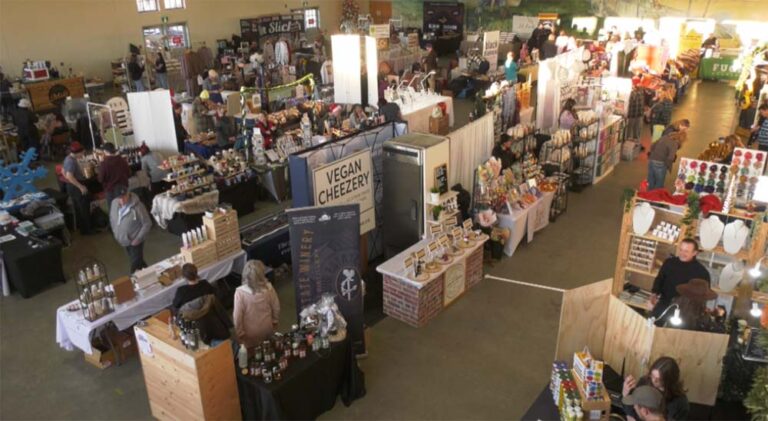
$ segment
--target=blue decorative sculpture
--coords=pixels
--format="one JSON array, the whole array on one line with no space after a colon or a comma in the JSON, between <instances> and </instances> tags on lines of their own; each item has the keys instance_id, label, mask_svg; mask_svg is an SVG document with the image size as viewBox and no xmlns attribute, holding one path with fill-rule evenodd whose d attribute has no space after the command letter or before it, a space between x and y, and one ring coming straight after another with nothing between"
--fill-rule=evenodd
<instances>
[{"instance_id":1,"label":"blue decorative sculpture","mask_svg":"<svg viewBox=\"0 0 768 421\"><path fill-rule=\"evenodd\" d=\"M6 165L0 159L0 188L4 193L3 200L9 201L29 193L38 192L34 184L35 179L44 178L47 174L47 169L41 166L31 170L30 165L37 155L36 148L30 148L22 154L21 162L8 164Z\"/></svg>"}]
</instances>

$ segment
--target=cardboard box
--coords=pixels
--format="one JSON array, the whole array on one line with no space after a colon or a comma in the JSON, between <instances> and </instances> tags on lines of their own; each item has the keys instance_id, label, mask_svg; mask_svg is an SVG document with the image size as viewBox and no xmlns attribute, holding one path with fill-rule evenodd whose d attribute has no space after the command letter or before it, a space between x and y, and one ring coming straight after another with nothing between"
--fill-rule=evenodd
<instances>
[{"instance_id":1,"label":"cardboard box","mask_svg":"<svg viewBox=\"0 0 768 421\"><path fill-rule=\"evenodd\" d=\"M113 281L112 284L115 290L116 299L118 304L121 304L133 300L135 297L135 292L133 288L133 284L128 276L123 276Z\"/></svg>"},{"instance_id":2,"label":"cardboard box","mask_svg":"<svg viewBox=\"0 0 768 421\"><path fill-rule=\"evenodd\" d=\"M115 349L111 349L105 344L103 344L101 340L97 340L92 343L93 354L84 353L85 360L96 367L101 369L105 369L114 365L118 364L118 362L123 363L138 353L137 347L134 336L124 331L118 331L116 330L112 333L108 333L110 340Z\"/></svg>"},{"instance_id":3,"label":"cardboard box","mask_svg":"<svg viewBox=\"0 0 768 421\"><path fill-rule=\"evenodd\" d=\"M174 283L177 279L181 277L181 268L179 265L175 265L165 270L160 274L159 281L163 286L168 286Z\"/></svg>"},{"instance_id":4,"label":"cardboard box","mask_svg":"<svg viewBox=\"0 0 768 421\"><path fill-rule=\"evenodd\" d=\"M105 369L112 366L116 361L115 357L115 353L111 350L104 349L100 347L93 346L92 352L94 353L90 354L84 353L85 361L96 367L100 369Z\"/></svg>"},{"instance_id":5,"label":"cardboard box","mask_svg":"<svg viewBox=\"0 0 768 421\"><path fill-rule=\"evenodd\" d=\"M584 385L577 376L575 372L573 372L574 382L575 382L580 395L581 405L584 415L584 421L595 420L606 421L609 419L611 408L611 399L605 387L601 387L599 392L600 398L598 399L588 400L587 392L584 389Z\"/></svg>"}]
</instances>

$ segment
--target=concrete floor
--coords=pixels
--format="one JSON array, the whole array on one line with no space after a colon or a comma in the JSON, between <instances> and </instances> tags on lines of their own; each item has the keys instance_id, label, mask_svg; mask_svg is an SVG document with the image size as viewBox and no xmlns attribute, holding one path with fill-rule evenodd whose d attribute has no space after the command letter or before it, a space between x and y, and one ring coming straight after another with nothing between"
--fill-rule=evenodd
<instances>
[{"instance_id":1,"label":"concrete floor","mask_svg":"<svg viewBox=\"0 0 768 421\"><path fill-rule=\"evenodd\" d=\"M371 328L370 355L360 362L366 376L367 396L346 409L341 402L322 419L518 419L546 384L554 354L561 299L560 293L486 279L423 329L415 329L388 317ZM100 371L84 361L81 353L64 351L55 342L55 308L75 297L73 284L69 283L52 288L28 300L15 295L0 300L0 419L149 419L150 415L140 364L135 358L123 366ZM488 273L499 277L563 288L573 288L612 276L620 226L622 189L635 186L645 177L646 161L643 156L633 163L623 162L598 185L570 195L568 211L557 222L537 234L533 243L521 246L512 258L505 258L486 269ZM702 83L694 85L675 110L674 118L689 118L692 122L689 141L678 156L694 156L711 141L730 132L735 113L730 86L716 83ZM65 272L75 255L90 254L104 261L118 277L126 272L127 258L107 233L92 237L76 238L74 245L64 251ZM147 261L156 261L178 251L179 239L154 228L145 249ZM290 326L294 293L290 284L282 281L277 288L284 307L281 329ZM469 103L456 102L456 125L463 124ZM279 208L277 204L262 204L249 220Z\"/></svg>"}]
</instances>

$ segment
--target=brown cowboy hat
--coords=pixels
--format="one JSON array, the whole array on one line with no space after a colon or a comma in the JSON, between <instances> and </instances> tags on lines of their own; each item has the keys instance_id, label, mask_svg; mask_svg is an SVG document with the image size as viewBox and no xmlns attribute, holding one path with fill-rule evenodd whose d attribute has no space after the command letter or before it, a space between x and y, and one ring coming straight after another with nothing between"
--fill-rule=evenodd
<instances>
[{"instance_id":1,"label":"brown cowboy hat","mask_svg":"<svg viewBox=\"0 0 768 421\"><path fill-rule=\"evenodd\" d=\"M676 287L676 291L683 296L693 300L706 301L712 300L717 298L717 293L712 290L709 285L709 282L703 279L691 279L688 283L679 285Z\"/></svg>"}]
</instances>

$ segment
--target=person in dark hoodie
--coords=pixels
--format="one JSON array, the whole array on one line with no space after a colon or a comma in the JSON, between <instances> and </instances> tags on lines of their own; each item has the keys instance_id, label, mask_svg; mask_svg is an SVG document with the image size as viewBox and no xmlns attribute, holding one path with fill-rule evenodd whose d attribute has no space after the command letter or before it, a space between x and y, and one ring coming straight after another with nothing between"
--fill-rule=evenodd
<instances>
[{"instance_id":1,"label":"person in dark hoodie","mask_svg":"<svg viewBox=\"0 0 768 421\"><path fill-rule=\"evenodd\" d=\"M144 242L152 226L152 222L146 209L137 196L129 191L126 185L121 185L116 188L117 198L110 204L110 222L115 240L125 249L130 261L130 274L147 266L143 257L143 248Z\"/></svg>"}]
</instances>

